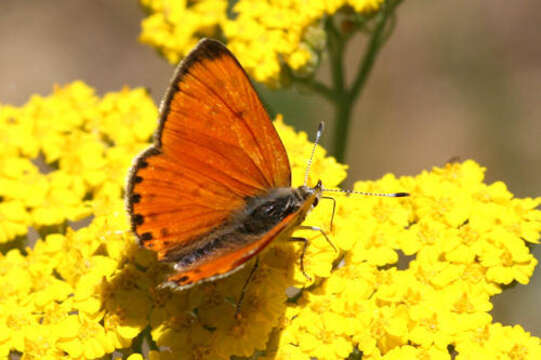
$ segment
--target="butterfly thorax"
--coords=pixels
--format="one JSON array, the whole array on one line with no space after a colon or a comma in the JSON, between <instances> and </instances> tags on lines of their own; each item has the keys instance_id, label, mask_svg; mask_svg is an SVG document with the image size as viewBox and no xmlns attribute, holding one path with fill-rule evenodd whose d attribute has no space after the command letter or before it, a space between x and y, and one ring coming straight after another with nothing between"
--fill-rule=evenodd
<instances>
[{"instance_id":1,"label":"butterfly thorax","mask_svg":"<svg viewBox=\"0 0 541 360\"><path fill-rule=\"evenodd\" d=\"M298 211L302 206L314 193L314 189L304 186L297 188L280 188L274 189L266 195L247 199L246 206L236 217L233 221L237 221L241 224L239 231L246 234L261 235L267 232L282 221L289 215ZM304 216L300 221L304 220Z\"/></svg>"},{"instance_id":2,"label":"butterfly thorax","mask_svg":"<svg viewBox=\"0 0 541 360\"><path fill-rule=\"evenodd\" d=\"M223 225L196 239L189 245L170 252L164 261L175 262L175 269L188 269L228 253L248 247L253 243L268 235L269 242L277 238L289 237L294 228L302 223L308 212L317 204L320 193L320 189L302 186L297 188L276 188L263 195L247 198L245 207L234 213ZM246 256L251 257L256 254L248 252Z\"/></svg>"}]
</instances>

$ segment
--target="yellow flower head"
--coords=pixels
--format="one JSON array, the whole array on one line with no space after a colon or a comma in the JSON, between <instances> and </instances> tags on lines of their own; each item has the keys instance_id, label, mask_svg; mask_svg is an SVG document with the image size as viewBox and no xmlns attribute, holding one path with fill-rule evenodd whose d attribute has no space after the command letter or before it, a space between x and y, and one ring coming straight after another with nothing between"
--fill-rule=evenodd
<instances>
[{"instance_id":1,"label":"yellow flower head","mask_svg":"<svg viewBox=\"0 0 541 360\"><path fill-rule=\"evenodd\" d=\"M150 359L228 359L232 356L299 359L343 359L362 352L363 359L449 359L449 348L464 360L480 354L486 358L538 359L541 349L540 340L520 328L492 323L490 298L512 282L527 284L537 263L527 245L538 241L541 226L540 198L516 199L502 183L484 184L484 169L471 160L425 171L418 176L397 178L391 173L378 180L355 183L355 190L374 192L408 191L410 198L384 198L336 195L337 206L331 230L332 201L323 201L308 216L305 224L323 227L334 247L318 232L296 231L310 241L303 261L308 279L300 269L301 243L275 242L261 256L260 265L248 287L239 317L235 317L235 305L250 268L244 269L228 277L180 292L158 287L169 268L158 262L154 253L136 246L130 233L122 197L123 180L134 156L148 145L158 111L144 91L124 89L99 99L87 85L79 82L58 89L49 97L33 97L24 107L0 107L1 128L15 137L3 138L7 150L0 155L0 239L4 244L0 260L0 356L16 350L26 357L87 359L100 358L121 349L133 359L143 358L142 342L151 346ZM313 147L306 135L284 125L280 117L274 123L289 153L295 187L303 183L306 161ZM346 168L318 148L307 184L313 185L320 179L328 189L338 186L346 175ZM25 246L29 225L42 237L32 246ZM55 126L46 126L53 116ZM83 220L75 224L65 220Z\"/></svg>"},{"instance_id":2,"label":"yellow flower head","mask_svg":"<svg viewBox=\"0 0 541 360\"><path fill-rule=\"evenodd\" d=\"M149 16L143 20L140 41L154 46L170 62L175 64L194 47L202 36L212 37L218 35L218 27L226 18L227 0L200 0L196 1L178 0L140 0L141 4L148 10Z\"/></svg>"},{"instance_id":3,"label":"yellow flower head","mask_svg":"<svg viewBox=\"0 0 541 360\"><path fill-rule=\"evenodd\" d=\"M170 63L175 64L188 53L202 36L224 36L229 48L238 58L241 64L255 80L274 87L283 85L286 68L298 75L305 76L313 73L320 61L321 54L326 42L326 34L323 28L323 19L344 8L360 13L368 13L378 10L383 0L319 0L307 2L302 0L285 1L281 0L239 0L233 7L231 16L227 17L227 1L219 0L181 1L163 0L140 0L149 11L149 16L143 20L140 40L154 47L164 55Z\"/></svg>"}]
</instances>

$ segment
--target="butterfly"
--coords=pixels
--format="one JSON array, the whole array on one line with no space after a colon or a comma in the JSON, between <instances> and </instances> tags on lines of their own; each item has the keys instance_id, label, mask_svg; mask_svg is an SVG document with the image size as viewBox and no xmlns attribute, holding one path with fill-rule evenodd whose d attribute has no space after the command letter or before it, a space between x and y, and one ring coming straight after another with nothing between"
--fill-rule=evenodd
<instances>
[{"instance_id":1,"label":"butterfly","mask_svg":"<svg viewBox=\"0 0 541 360\"><path fill-rule=\"evenodd\" d=\"M321 183L314 187L303 186L291 188L291 171L286 151L248 76L232 53L219 41L204 38L178 66L160 107L159 123L153 145L136 157L129 174L127 189L127 204L132 230L142 246L156 252L159 260L173 265L174 271L167 279L166 284L183 289L200 282L213 280L230 274L255 257L274 240L290 237L293 230L301 224L310 210L317 204L322 191Z\"/></svg>"},{"instance_id":2,"label":"butterfly","mask_svg":"<svg viewBox=\"0 0 541 360\"><path fill-rule=\"evenodd\" d=\"M204 38L178 66L160 107L159 123L153 144L136 158L129 174L126 195L132 230L142 246L156 252L158 260L171 264L174 270L163 285L183 289L204 281L209 281L226 276L239 269L262 251L274 240L290 239L293 231L300 226L310 210L317 205L323 191L334 191L324 189L320 180L315 187L304 186L291 188L291 171L286 151L248 76L232 53L219 41ZM307 239L293 238L305 242L301 260L301 269L304 274L303 259ZM407 196L403 193L374 195L395 196ZM327 238L320 228L311 228L319 231Z\"/></svg>"}]
</instances>

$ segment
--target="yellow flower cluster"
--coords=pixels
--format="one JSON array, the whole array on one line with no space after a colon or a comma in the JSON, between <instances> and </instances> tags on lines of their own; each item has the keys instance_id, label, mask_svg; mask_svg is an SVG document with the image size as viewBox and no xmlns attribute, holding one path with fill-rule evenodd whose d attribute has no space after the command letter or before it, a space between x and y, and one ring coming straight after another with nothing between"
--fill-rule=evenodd
<instances>
[{"instance_id":1,"label":"yellow flower cluster","mask_svg":"<svg viewBox=\"0 0 541 360\"><path fill-rule=\"evenodd\" d=\"M294 234L311 240L305 258L306 279L299 266L302 244L277 242L264 252L238 317L234 316L236 303L250 267L218 281L205 283L181 292L157 286L170 269L157 261L154 253L137 247L129 230L122 197L123 180L134 156L148 144L156 123L157 109L143 89L125 90L99 98L80 81L58 89L49 97L34 97L21 108L0 106L3 151L0 155L0 235L5 243L0 258L0 357L7 357L11 351L21 352L24 359L95 359L120 350L131 360L143 359L143 342L151 349L144 356L150 359L228 359L232 356L259 356L266 359L346 359L353 351L367 359L450 359L453 352L458 360L475 358L522 359L541 359L541 340L520 328L492 323L490 297L502 291L502 286L512 282L527 283L537 262L525 242L536 243L541 229L540 199L515 199L503 183L483 184L483 169L473 161L449 164L414 177L397 178L390 174L377 181L356 183L356 191L409 191L413 196L399 199L337 196L337 209L331 230L332 201L323 199L305 223L324 227L337 251L319 234L300 230ZM279 119L274 123L289 153L295 185L301 185L311 145L305 133L296 133ZM308 183L313 184L320 178L328 189L337 185L346 177L346 168L318 148ZM42 235L33 246L21 246L32 226ZM90 215L89 225L75 230L63 223Z\"/></svg>"},{"instance_id":2,"label":"yellow flower cluster","mask_svg":"<svg viewBox=\"0 0 541 360\"><path fill-rule=\"evenodd\" d=\"M379 8L383 0L318 0L307 2L303 0L239 0L232 9L233 17L227 17L227 1L209 0L192 1L160 0L139 0L151 13L143 22L140 40L158 49L171 63L176 64L195 44L203 36L223 36L227 42L228 48L236 55L243 66L256 81L263 82L271 86L279 86L284 64L298 74L308 74L314 71L319 62L320 54L325 46L326 36L321 20L327 15L332 15L345 6L359 13L373 12Z\"/></svg>"},{"instance_id":3,"label":"yellow flower cluster","mask_svg":"<svg viewBox=\"0 0 541 360\"><path fill-rule=\"evenodd\" d=\"M541 229L541 211L536 210L541 198L515 199L502 182L487 185L483 183L484 169L469 159L463 163L453 163L413 177L397 178L390 173L377 181L356 182L354 190L373 192L394 190L411 192L411 197L402 199L339 197L332 240L342 251L343 257L335 259L332 251L321 241L307 252L314 273L327 279L315 288L303 292L298 302L288 307L282 316L279 330L274 332L269 343L273 348L264 359L307 358L314 356L320 359L344 359L353 351L362 353L362 359L451 359L451 353L456 352L454 359L541 359L540 338L532 337L519 326L511 327L492 322L490 297L501 292L503 286L515 281L526 285L538 262L530 253L527 243L537 243ZM328 214L318 209L306 221L314 224L324 224ZM317 264L312 264L313 252L318 257ZM324 252L331 262L325 260Z\"/></svg>"},{"instance_id":4,"label":"yellow flower cluster","mask_svg":"<svg viewBox=\"0 0 541 360\"><path fill-rule=\"evenodd\" d=\"M126 330L103 308L106 303L95 289L102 284L103 277L111 274L117 267L117 261L126 247L125 236L110 241L110 229L126 229L126 218L123 210L122 193L127 169L136 153L147 146L155 127L156 107L144 89L131 90L127 89L98 98L90 87L81 82L75 82L62 88L56 88L53 95L45 97L35 96L21 108L0 104L0 121L2 150L0 157L0 240L9 251L0 257L0 274L3 290L0 298L0 356L6 356L10 350L20 351L28 358L57 358L66 355L72 358L97 358L129 344L142 328L131 325ZM66 221L80 220L91 215L95 217L90 227L75 231L65 227ZM24 247L28 234L30 226L43 236L32 248Z\"/></svg>"},{"instance_id":5,"label":"yellow flower cluster","mask_svg":"<svg viewBox=\"0 0 541 360\"><path fill-rule=\"evenodd\" d=\"M196 1L180 0L140 0L140 2L150 15L142 21L142 32L140 36L140 41L152 45L172 64L176 64L195 46L202 36L212 37L216 35L220 24L226 20L227 0L200 0Z\"/></svg>"},{"instance_id":6,"label":"yellow flower cluster","mask_svg":"<svg viewBox=\"0 0 541 360\"><path fill-rule=\"evenodd\" d=\"M29 225L37 228L62 224L66 220L79 220L92 214L91 203L86 199L118 199L124 186L125 170L132 160L133 155L148 143L155 126L153 122L147 120L156 118L157 112L155 106L143 89L133 90L126 89L118 93L113 93L100 100L91 88L78 81L66 87L55 89L54 95L46 97L34 96L25 106L18 108L7 105L0 106L0 120L2 151L0 155L0 218L0 244L26 234Z\"/></svg>"}]
</instances>

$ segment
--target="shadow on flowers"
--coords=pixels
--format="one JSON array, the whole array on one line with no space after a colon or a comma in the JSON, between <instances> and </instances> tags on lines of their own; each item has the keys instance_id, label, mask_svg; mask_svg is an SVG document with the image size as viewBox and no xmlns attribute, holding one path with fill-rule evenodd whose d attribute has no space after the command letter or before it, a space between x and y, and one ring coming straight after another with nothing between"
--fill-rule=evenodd
<instances>
[{"instance_id":1,"label":"shadow on flowers","mask_svg":"<svg viewBox=\"0 0 541 360\"><path fill-rule=\"evenodd\" d=\"M259 266L247 288L238 318L235 317L235 307L243 285L253 265L253 262L228 277L211 282L203 283L182 291L160 286L171 270L169 266L157 261L156 254L131 243L125 250L125 254L119 263L119 270L103 283L102 306L106 313L105 320L115 327L122 337L131 340L149 325L151 331L143 333L151 347L159 347L163 355L177 357L181 354L190 358L228 358L232 355L249 356L257 350L265 349L271 330L277 326L286 307L286 289L294 283L293 274L299 255L292 244L283 243L274 245L261 255Z\"/></svg>"}]
</instances>

